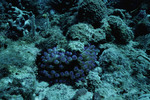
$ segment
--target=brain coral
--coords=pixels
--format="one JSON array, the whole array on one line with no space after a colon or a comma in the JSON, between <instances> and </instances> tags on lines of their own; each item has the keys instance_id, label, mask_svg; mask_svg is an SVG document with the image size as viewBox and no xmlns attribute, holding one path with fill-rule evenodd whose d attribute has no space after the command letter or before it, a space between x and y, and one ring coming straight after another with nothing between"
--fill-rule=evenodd
<instances>
[{"instance_id":1,"label":"brain coral","mask_svg":"<svg viewBox=\"0 0 150 100\"><path fill-rule=\"evenodd\" d=\"M83 52L81 53L74 52L68 51L59 50L56 48L49 49L45 52L43 52L42 57L41 55L38 61L38 69L39 79L42 80L46 81L51 85L57 83L65 83L71 85L72 85L76 82L80 81L84 81L85 77L89 72L91 70L96 67L96 63L95 62L97 59L98 49L94 48L96 47L92 45L90 46L85 47Z\"/></svg>"}]
</instances>

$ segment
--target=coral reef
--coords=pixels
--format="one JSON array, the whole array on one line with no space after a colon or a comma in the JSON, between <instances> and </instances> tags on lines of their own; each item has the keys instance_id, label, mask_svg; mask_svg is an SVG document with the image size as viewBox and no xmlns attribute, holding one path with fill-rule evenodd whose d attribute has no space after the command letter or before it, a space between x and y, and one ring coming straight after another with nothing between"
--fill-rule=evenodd
<instances>
[{"instance_id":1,"label":"coral reef","mask_svg":"<svg viewBox=\"0 0 150 100\"><path fill-rule=\"evenodd\" d=\"M150 15L148 15L139 22L138 23L136 26L135 31L135 35L136 37L140 35L145 35L150 33Z\"/></svg>"},{"instance_id":2,"label":"coral reef","mask_svg":"<svg viewBox=\"0 0 150 100\"><path fill-rule=\"evenodd\" d=\"M78 16L80 21L82 22L86 22L93 25L94 27L98 27L100 26L100 22L103 18L107 16L107 9L102 0L83 0L83 1L80 6L79 9Z\"/></svg>"},{"instance_id":3,"label":"coral reef","mask_svg":"<svg viewBox=\"0 0 150 100\"><path fill-rule=\"evenodd\" d=\"M72 25L68 31L66 35L69 39L74 40L78 40L86 44L90 42L94 42L95 44L98 43L103 42L106 38L106 36L102 29L96 28L98 29L94 29L91 25L89 25L82 23L77 23L79 24Z\"/></svg>"},{"instance_id":4,"label":"coral reef","mask_svg":"<svg viewBox=\"0 0 150 100\"><path fill-rule=\"evenodd\" d=\"M7 12L8 13L7 15L7 19L9 24L8 28L9 26L9 29L6 34L7 37L13 39L13 40L17 40L20 38L18 37L22 37L30 33L30 34L35 35L35 26L36 28L35 23L34 19L35 21L35 16L30 12L23 11L19 9L16 7L10 6Z\"/></svg>"},{"instance_id":5,"label":"coral reef","mask_svg":"<svg viewBox=\"0 0 150 100\"><path fill-rule=\"evenodd\" d=\"M131 29L129 29L131 28L127 26L120 17L114 16L112 15L107 18L103 20L105 20L107 21L104 21L103 26L102 26L107 34L107 40L114 41L119 44L125 44L127 43L134 38L134 35ZM106 24L108 25L105 25Z\"/></svg>"},{"instance_id":6,"label":"coral reef","mask_svg":"<svg viewBox=\"0 0 150 100\"><path fill-rule=\"evenodd\" d=\"M53 9L57 11L59 13L64 13L72 9L74 8L72 7L76 7L78 5L78 1L80 0L47 0L47 2L52 8Z\"/></svg>"},{"instance_id":7,"label":"coral reef","mask_svg":"<svg viewBox=\"0 0 150 100\"><path fill-rule=\"evenodd\" d=\"M81 54L77 54L77 52L72 52L68 51L58 50L57 48L49 49L45 52L43 54L37 62L39 63L39 77L41 80L43 79L51 84L58 83L74 84L79 81L84 81L85 76L89 73L89 71L96 67L96 63L95 62L97 59L98 50L92 45L88 47L85 47L83 52Z\"/></svg>"},{"instance_id":8,"label":"coral reef","mask_svg":"<svg viewBox=\"0 0 150 100\"><path fill-rule=\"evenodd\" d=\"M34 68L36 56L39 51L38 49L34 47L34 45L29 44L28 46L26 43L26 47L23 43L12 43L11 45L9 44L6 49L5 47L4 50L6 52L0 52L0 57L1 55L0 61L1 59L0 63L1 67L0 68L1 73L0 74L0 88L1 86L0 93L0 98L5 99L21 99L19 100L28 99L32 99L33 95L32 95L35 89L36 77L35 73L34 75L34 70L37 70ZM7 44L10 40L5 40Z\"/></svg>"},{"instance_id":9,"label":"coral reef","mask_svg":"<svg viewBox=\"0 0 150 100\"><path fill-rule=\"evenodd\" d=\"M36 15L41 13L40 10L40 6L39 2L40 4L39 0L31 0L33 1L27 0L14 0L16 1L8 0L3 0L5 6L12 5L10 6L14 6L20 9L25 10L30 12L31 11ZM7 2L4 2L5 1Z\"/></svg>"},{"instance_id":10,"label":"coral reef","mask_svg":"<svg viewBox=\"0 0 150 100\"><path fill-rule=\"evenodd\" d=\"M150 98L150 9L150 0L31 0L0 0L0 100L149 100Z\"/></svg>"}]
</instances>

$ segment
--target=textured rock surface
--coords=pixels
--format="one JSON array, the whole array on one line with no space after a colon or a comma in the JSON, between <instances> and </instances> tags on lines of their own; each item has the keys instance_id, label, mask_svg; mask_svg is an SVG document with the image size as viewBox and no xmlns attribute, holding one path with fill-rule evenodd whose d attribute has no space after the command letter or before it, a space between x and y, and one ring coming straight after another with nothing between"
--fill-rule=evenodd
<instances>
[{"instance_id":1,"label":"textured rock surface","mask_svg":"<svg viewBox=\"0 0 150 100\"><path fill-rule=\"evenodd\" d=\"M113 35L109 37L114 38L116 39L113 39L117 42L122 44L123 43L127 43L134 38L134 35L131 29L125 24L121 18L114 16L109 16L107 20L108 21L109 27L111 29L107 29L111 31L111 35Z\"/></svg>"},{"instance_id":2,"label":"textured rock surface","mask_svg":"<svg viewBox=\"0 0 150 100\"><path fill-rule=\"evenodd\" d=\"M62 100L64 99L69 100L75 95L75 91L71 86L67 86L63 84L57 85L59 84L54 85L50 88L47 83L41 82L42 83L38 83L35 94L34 93L35 97L35 100L43 99L54 100Z\"/></svg>"},{"instance_id":3,"label":"textured rock surface","mask_svg":"<svg viewBox=\"0 0 150 100\"><path fill-rule=\"evenodd\" d=\"M150 15L148 15L139 22L138 23L136 26L135 32L135 36L145 35L150 33Z\"/></svg>"},{"instance_id":4,"label":"textured rock surface","mask_svg":"<svg viewBox=\"0 0 150 100\"><path fill-rule=\"evenodd\" d=\"M67 47L73 51L77 51L81 52L85 50L84 49L85 44L83 42L79 41L70 41L68 45L69 46Z\"/></svg>"},{"instance_id":5,"label":"textured rock surface","mask_svg":"<svg viewBox=\"0 0 150 100\"><path fill-rule=\"evenodd\" d=\"M68 11L72 8L77 6L78 5L78 1L80 0L47 0L47 3L55 10L60 13L64 13Z\"/></svg>"},{"instance_id":6,"label":"textured rock surface","mask_svg":"<svg viewBox=\"0 0 150 100\"><path fill-rule=\"evenodd\" d=\"M94 29L91 25L83 24L85 23L80 23L78 24L72 25L68 31L67 33L67 37L70 39L74 40L78 40L86 44L89 42L93 42L98 43L104 41L106 38L106 36L103 30L101 29Z\"/></svg>"},{"instance_id":7,"label":"textured rock surface","mask_svg":"<svg viewBox=\"0 0 150 100\"><path fill-rule=\"evenodd\" d=\"M83 1L80 6L79 9L79 20L83 22L88 22L88 23L93 25L95 27L99 27L100 23L100 22L103 18L107 16L107 9L102 0L83 0Z\"/></svg>"},{"instance_id":8,"label":"textured rock surface","mask_svg":"<svg viewBox=\"0 0 150 100\"><path fill-rule=\"evenodd\" d=\"M17 66L12 66L8 69L10 73L7 77L2 76L4 77L0 80L0 87L1 85L0 94L1 92L0 98L7 99L17 99L17 98L21 100L26 99L31 99L33 98L33 94L36 86L36 79L35 75L33 71L30 67L26 66L23 66L25 67L20 69L14 68Z\"/></svg>"},{"instance_id":9,"label":"textured rock surface","mask_svg":"<svg viewBox=\"0 0 150 100\"><path fill-rule=\"evenodd\" d=\"M150 1L148 0L92 0L17 0L0 0L0 100L150 100L150 42L149 15Z\"/></svg>"}]
</instances>

